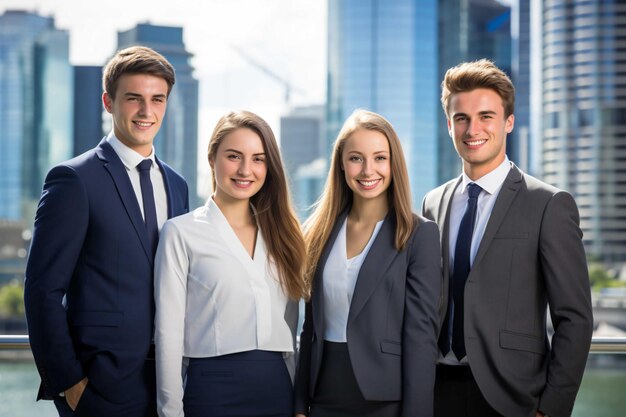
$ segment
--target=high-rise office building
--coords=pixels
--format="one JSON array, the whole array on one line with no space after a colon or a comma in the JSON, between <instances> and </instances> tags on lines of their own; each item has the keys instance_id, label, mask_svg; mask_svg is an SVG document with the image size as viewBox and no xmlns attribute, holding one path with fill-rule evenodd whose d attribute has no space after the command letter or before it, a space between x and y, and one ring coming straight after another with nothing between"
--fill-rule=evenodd
<instances>
[{"instance_id":1,"label":"high-rise office building","mask_svg":"<svg viewBox=\"0 0 626 417\"><path fill-rule=\"evenodd\" d=\"M531 0L517 0L512 2L511 13L511 34L512 40L511 77L515 87L515 126L513 132L507 136L507 149L509 156L521 169L534 175L538 172L536 158L533 158L533 153L531 137L531 118L530 114L531 106L531 41Z\"/></svg>"},{"instance_id":2,"label":"high-rise office building","mask_svg":"<svg viewBox=\"0 0 626 417\"><path fill-rule=\"evenodd\" d=\"M541 46L542 78L534 81L540 82L543 93L541 101L542 120L541 135L535 145L541 149L542 163L542 176L545 181L571 192L578 203L584 243L588 254L610 263L626 263L626 46L624 42L626 30L626 9L624 3L606 0L543 0L541 13L533 13L533 17L539 20L542 29Z\"/></svg>"},{"instance_id":3,"label":"high-rise office building","mask_svg":"<svg viewBox=\"0 0 626 417\"><path fill-rule=\"evenodd\" d=\"M296 107L287 115L281 117L280 122L280 130L281 134L280 143L281 152L288 175L293 176L298 167L326 155L324 124L325 108L321 105L315 105L304 107Z\"/></svg>"},{"instance_id":4,"label":"high-rise office building","mask_svg":"<svg viewBox=\"0 0 626 417\"><path fill-rule=\"evenodd\" d=\"M23 11L6 11L0 18L0 219L31 222L36 202L39 198L44 177L51 166L71 157L72 131L72 105L73 89L72 68L69 62L69 37L68 32L54 28L54 19Z\"/></svg>"},{"instance_id":5,"label":"high-rise office building","mask_svg":"<svg viewBox=\"0 0 626 417\"><path fill-rule=\"evenodd\" d=\"M440 105L440 84L446 69L463 61L489 57L503 69L510 72L511 62L510 28L510 10L495 0L443 0L439 1L397 0L329 0L328 71L328 93L327 114L329 143L334 139L344 121L355 108L365 108L381 114L391 122L399 135L406 156L415 206L419 207L425 192L460 173L460 162L447 132L445 116Z\"/></svg>"},{"instance_id":6,"label":"high-rise office building","mask_svg":"<svg viewBox=\"0 0 626 417\"><path fill-rule=\"evenodd\" d=\"M495 0L439 0L438 5L439 9L439 25L438 29L439 41L438 87L448 69L462 62L471 61L486 58L494 61L496 65L511 76L511 31L510 8ZM438 101L432 105L438 105L438 146L437 150L438 164L438 182L441 183L458 176L461 169L461 161L453 146L446 126L448 121ZM506 150L512 158L511 148Z\"/></svg>"},{"instance_id":7,"label":"high-rise office building","mask_svg":"<svg viewBox=\"0 0 626 417\"><path fill-rule=\"evenodd\" d=\"M327 158L324 123L325 109L321 104L311 106L294 108L288 115L281 117L280 124L281 138L280 142L281 152L287 173L291 183L291 189L296 208L301 219L307 218L308 209L318 197L321 190L321 185L326 177L326 172L320 173L313 162L322 158Z\"/></svg>"},{"instance_id":8,"label":"high-rise office building","mask_svg":"<svg viewBox=\"0 0 626 417\"><path fill-rule=\"evenodd\" d=\"M364 108L381 114L391 122L399 136L406 156L414 201L418 208L424 193L438 184L437 148L439 79L437 71L438 55L438 24L437 1L397 0L392 1L372 0L329 0L328 15L328 95L327 99L328 149L335 138L346 118L357 108Z\"/></svg>"},{"instance_id":9,"label":"high-rise office building","mask_svg":"<svg viewBox=\"0 0 626 417\"><path fill-rule=\"evenodd\" d=\"M102 67L98 66L74 66L74 130L73 151L74 155L78 155L96 146L104 135L102 123L103 106L102 101Z\"/></svg>"},{"instance_id":10,"label":"high-rise office building","mask_svg":"<svg viewBox=\"0 0 626 417\"><path fill-rule=\"evenodd\" d=\"M174 67L176 72L176 82L169 97L166 115L161 128L154 142L157 155L185 177L189 186L191 206L195 206L200 203L197 193L197 175L198 111L198 82L193 76L193 68L190 63L191 53L186 50L183 40L183 27L158 26L149 24L139 24L134 28L118 33L118 49L136 45L143 45L154 49L167 58Z\"/></svg>"}]
</instances>

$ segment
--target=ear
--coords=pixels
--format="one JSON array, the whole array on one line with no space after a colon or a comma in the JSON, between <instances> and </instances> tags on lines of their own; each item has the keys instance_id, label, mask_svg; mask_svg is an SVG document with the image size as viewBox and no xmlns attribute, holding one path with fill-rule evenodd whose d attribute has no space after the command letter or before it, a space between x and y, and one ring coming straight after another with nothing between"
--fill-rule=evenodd
<instances>
[{"instance_id":1,"label":"ear","mask_svg":"<svg viewBox=\"0 0 626 417\"><path fill-rule=\"evenodd\" d=\"M448 117L447 119L447 125L449 136L453 139L454 139L452 126L452 122Z\"/></svg>"},{"instance_id":2,"label":"ear","mask_svg":"<svg viewBox=\"0 0 626 417\"><path fill-rule=\"evenodd\" d=\"M514 127L514 122L515 118L513 114L512 114L508 116L505 122L505 130L507 134L511 133Z\"/></svg>"},{"instance_id":3,"label":"ear","mask_svg":"<svg viewBox=\"0 0 626 417\"><path fill-rule=\"evenodd\" d=\"M103 106L108 113L112 113L112 107L113 101L111 97L107 92L103 92L102 97Z\"/></svg>"}]
</instances>

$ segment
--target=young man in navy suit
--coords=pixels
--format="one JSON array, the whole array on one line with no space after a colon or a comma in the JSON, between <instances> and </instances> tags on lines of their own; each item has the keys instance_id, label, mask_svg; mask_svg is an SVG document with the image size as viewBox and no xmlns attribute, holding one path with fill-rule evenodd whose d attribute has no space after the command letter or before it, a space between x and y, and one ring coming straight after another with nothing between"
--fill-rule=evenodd
<instances>
[{"instance_id":1,"label":"young man in navy suit","mask_svg":"<svg viewBox=\"0 0 626 417\"><path fill-rule=\"evenodd\" d=\"M450 284L444 286L443 323L438 343L440 352L435 382L435 417L537 417L550 416L565 417L571 414L588 355L593 324L588 275L577 206L571 195L525 174L506 158L506 138L514 126L514 88L509 78L491 62L481 59L449 69L442 84L442 104L448 120L448 130L464 167L461 175L427 194L423 203L423 214L438 223L441 229L444 277ZM546 331L546 315L548 307L555 332L550 343Z\"/></svg>"},{"instance_id":2,"label":"young man in navy suit","mask_svg":"<svg viewBox=\"0 0 626 417\"><path fill-rule=\"evenodd\" d=\"M26 270L25 301L31 347L41 379L38 399L53 399L60 416L96 416L137 417L156 416L156 391L153 336L154 305L153 290L153 263L159 229L167 219L188 212L188 190L184 178L154 156L153 141L161 125L175 77L171 64L157 52L145 47L132 47L118 52L105 67L103 77L103 105L112 117L112 130L94 149L52 168L47 176L37 211L32 242Z\"/></svg>"}]
</instances>

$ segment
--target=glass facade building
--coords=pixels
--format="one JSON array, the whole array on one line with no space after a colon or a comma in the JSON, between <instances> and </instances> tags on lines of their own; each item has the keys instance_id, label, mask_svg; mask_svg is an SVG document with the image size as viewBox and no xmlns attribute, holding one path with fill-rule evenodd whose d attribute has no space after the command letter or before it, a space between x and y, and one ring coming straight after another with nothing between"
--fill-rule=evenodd
<instances>
[{"instance_id":1,"label":"glass facade building","mask_svg":"<svg viewBox=\"0 0 626 417\"><path fill-rule=\"evenodd\" d=\"M542 26L542 111L543 115L540 140L542 177L545 181L572 193L578 203L587 254L609 263L626 263L626 5L623 1L605 0L544 0L541 13L536 15Z\"/></svg>"},{"instance_id":2,"label":"glass facade building","mask_svg":"<svg viewBox=\"0 0 626 417\"><path fill-rule=\"evenodd\" d=\"M193 68L190 62L192 54L186 50L183 40L183 27L158 26L149 24L139 24L134 28L118 33L118 49L136 45L142 45L152 48L165 56L175 69L176 73L176 82L169 97L167 111L161 128L155 140L154 144L157 156L185 177L189 187L191 208L202 203L197 195L198 112L199 108L198 99L198 82L193 76Z\"/></svg>"},{"instance_id":3,"label":"glass facade building","mask_svg":"<svg viewBox=\"0 0 626 417\"><path fill-rule=\"evenodd\" d=\"M103 128L102 79L102 67L98 66L74 66L74 129L73 152L75 156L81 154L97 145L104 135Z\"/></svg>"},{"instance_id":4,"label":"glass facade building","mask_svg":"<svg viewBox=\"0 0 626 417\"><path fill-rule=\"evenodd\" d=\"M53 18L40 16L34 13L22 11L6 11L0 18L0 191L0 219L31 222L34 215L34 208L40 196L44 176L51 166L71 157L72 129L72 103L73 91L72 68L69 62L69 34L65 31L55 29Z\"/></svg>"},{"instance_id":5,"label":"glass facade building","mask_svg":"<svg viewBox=\"0 0 626 417\"><path fill-rule=\"evenodd\" d=\"M328 11L328 93L327 101L328 150L334 141L345 119L357 108L364 108L381 114L390 121L398 133L406 156L415 206L419 207L424 194L438 184L436 153L439 109L436 105L439 93L437 67L438 58L437 37L437 1L399 0L390 1L374 0L330 0Z\"/></svg>"},{"instance_id":6,"label":"glass facade building","mask_svg":"<svg viewBox=\"0 0 626 417\"><path fill-rule=\"evenodd\" d=\"M296 107L287 115L280 118L280 145L282 157L290 182L294 201L300 218L304 220L308 214L308 209L317 199L323 183L326 177L326 172L318 173L319 169L313 169L317 166L313 161L328 157L326 151L324 122L325 108L321 104L305 107Z\"/></svg>"},{"instance_id":7,"label":"glass facade building","mask_svg":"<svg viewBox=\"0 0 626 417\"><path fill-rule=\"evenodd\" d=\"M440 107L440 83L447 69L463 61L485 58L493 59L501 68L510 73L511 61L510 9L495 0L451 0L429 1L407 0L329 0L328 68L328 93L327 112L329 149L345 119L357 108L365 108L382 114L393 124L402 142L408 166L415 207L419 207L426 192L460 173L460 162L447 131L445 115Z\"/></svg>"},{"instance_id":8,"label":"glass facade building","mask_svg":"<svg viewBox=\"0 0 626 417\"><path fill-rule=\"evenodd\" d=\"M511 15L510 8L495 0L440 0L438 4L439 10L439 25L438 30L440 59L438 65L438 87L443 79L446 71L462 62L471 61L486 58L491 60L507 74L511 75ZM438 123L441 127L438 132L438 174L439 184L459 175L461 171L461 161L455 150L447 129L447 119L442 109L438 98ZM508 147L507 152L514 161L516 157L511 154L512 149Z\"/></svg>"}]
</instances>

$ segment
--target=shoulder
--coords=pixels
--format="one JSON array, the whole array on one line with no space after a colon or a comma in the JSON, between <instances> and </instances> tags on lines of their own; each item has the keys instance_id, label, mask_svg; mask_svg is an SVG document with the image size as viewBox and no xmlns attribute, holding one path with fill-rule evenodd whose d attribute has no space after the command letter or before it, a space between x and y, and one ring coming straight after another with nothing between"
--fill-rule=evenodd
<instances>
[{"instance_id":1,"label":"shoulder","mask_svg":"<svg viewBox=\"0 0 626 417\"><path fill-rule=\"evenodd\" d=\"M413 219L414 223L413 230L410 237L409 242L412 245L422 240L426 241L430 241L434 244L439 245L439 229L437 225L434 221L428 219L420 215L413 213Z\"/></svg>"},{"instance_id":2,"label":"shoulder","mask_svg":"<svg viewBox=\"0 0 626 417\"><path fill-rule=\"evenodd\" d=\"M159 159L160 166L166 174L172 183L175 184L186 187L186 181L183 176L166 163Z\"/></svg>"},{"instance_id":3,"label":"shoulder","mask_svg":"<svg viewBox=\"0 0 626 417\"><path fill-rule=\"evenodd\" d=\"M565 200L573 201L572 195L568 192L546 183L524 172L522 178L524 185L524 191L526 195L523 197L529 199L536 203L541 202L546 204L552 201L567 201Z\"/></svg>"},{"instance_id":4,"label":"shoulder","mask_svg":"<svg viewBox=\"0 0 626 417\"><path fill-rule=\"evenodd\" d=\"M429 211L436 210L440 205L445 195L450 192L454 190L455 186L460 178L456 177L437 187L428 192L423 198L422 207L424 213Z\"/></svg>"}]
</instances>

